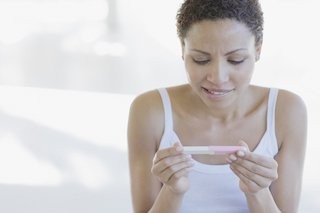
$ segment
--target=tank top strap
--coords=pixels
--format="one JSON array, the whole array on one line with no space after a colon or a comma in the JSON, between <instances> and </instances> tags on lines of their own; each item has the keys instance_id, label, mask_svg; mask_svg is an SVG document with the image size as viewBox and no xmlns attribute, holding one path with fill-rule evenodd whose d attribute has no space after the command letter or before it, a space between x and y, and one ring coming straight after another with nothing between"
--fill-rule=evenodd
<instances>
[{"instance_id":1,"label":"tank top strap","mask_svg":"<svg viewBox=\"0 0 320 213\"><path fill-rule=\"evenodd\" d=\"M158 89L159 92L162 100L164 111L165 121L165 125L164 130L165 132L174 130L173 129L173 125L172 112L172 108L170 98L166 89L167 88L162 88Z\"/></svg>"},{"instance_id":2,"label":"tank top strap","mask_svg":"<svg viewBox=\"0 0 320 213\"><path fill-rule=\"evenodd\" d=\"M275 127L275 115L276 105L278 93L278 89L276 88L270 88L268 102L267 119L267 127L268 129L273 131L274 133Z\"/></svg>"},{"instance_id":3,"label":"tank top strap","mask_svg":"<svg viewBox=\"0 0 320 213\"><path fill-rule=\"evenodd\" d=\"M269 150L269 154L270 152L272 157L273 156L278 152L278 145L276 135L276 129L275 125L276 115L276 106L278 93L278 89L276 88L270 88L269 95L268 103L267 118L267 135L269 139L261 143L265 145L266 145L265 150Z\"/></svg>"}]
</instances>

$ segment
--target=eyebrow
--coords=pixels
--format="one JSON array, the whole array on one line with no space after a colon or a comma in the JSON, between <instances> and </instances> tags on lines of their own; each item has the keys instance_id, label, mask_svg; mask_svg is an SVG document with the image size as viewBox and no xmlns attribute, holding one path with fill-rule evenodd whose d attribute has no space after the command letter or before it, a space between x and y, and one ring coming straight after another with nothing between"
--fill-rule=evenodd
<instances>
[{"instance_id":1,"label":"eyebrow","mask_svg":"<svg viewBox=\"0 0 320 213\"><path fill-rule=\"evenodd\" d=\"M229 55L239 51L243 51L248 49L244 48L239 48L237 49L236 49L226 53L225 55ZM206 55L210 55L210 53L197 49L189 49L192 51L198 52Z\"/></svg>"},{"instance_id":2,"label":"eyebrow","mask_svg":"<svg viewBox=\"0 0 320 213\"><path fill-rule=\"evenodd\" d=\"M206 55L210 55L210 53L197 49L189 49L192 51L198 52Z\"/></svg>"},{"instance_id":3,"label":"eyebrow","mask_svg":"<svg viewBox=\"0 0 320 213\"><path fill-rule=\"evenodd\" d=\"M234 50L233 50L225 54L225 55L229 55L239 51L245 51L249 49L243 48L239 48Z\"/></svg>"}]
</instances>

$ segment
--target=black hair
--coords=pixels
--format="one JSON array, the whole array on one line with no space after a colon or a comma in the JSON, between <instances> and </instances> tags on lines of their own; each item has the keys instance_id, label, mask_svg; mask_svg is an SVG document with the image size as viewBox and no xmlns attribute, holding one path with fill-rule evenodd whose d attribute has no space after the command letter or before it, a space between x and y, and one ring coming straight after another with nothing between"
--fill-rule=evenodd
<instances>
[{"instance_id":1,"label":"black hair","mask_svg":"<svg viewBox=\"0 0 320 213\"><path fill-rule=\"evenodd\" d=\"M259 0L185 0L178 11L177 16L177 24L176 22L178 36L182 42L185 37L191 26L195 23L205 20L211 20L213 21L221 19L231 19L236 20L244 24L248 27L255 37L256 44L262 43L263 35L263 14Z\"/></svg>"}]
</instances>

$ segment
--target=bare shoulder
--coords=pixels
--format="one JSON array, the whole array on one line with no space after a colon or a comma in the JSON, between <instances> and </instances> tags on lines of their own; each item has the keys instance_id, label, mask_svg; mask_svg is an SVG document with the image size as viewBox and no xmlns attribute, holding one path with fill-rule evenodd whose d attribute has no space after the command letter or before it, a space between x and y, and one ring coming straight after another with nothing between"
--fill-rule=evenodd
<instances>
[{"instance_id":1,"label":"bare shoulder","mask_svg":"<svg viewBox=\"0 0 320 213\"><path fill-rule=\"evenodd\" d=\"M146 148L147 147L154 149L156 149L156 142L160 140L163 129L164 120L162 103L159 92L157 90L153 90L141 94L136 97L131 104L130 109L128 123L128 142L137 145L142 145Z\"/></svg>"},{"instance_id":2,"label":"bare shoulder","mask_svg":"<svg viewBox=\"0 0 320 213\"><path fill-rule=\"evenodd\" d=\"M300 141L304 140L306 134L307 122L307 110L306 105L303 99L298 95L292 92L285 90L280 89L278 94L276 114L277 120L276 118L277 128L277 135L279 135L281 141L287 141L290 137L290 139L295 138L300 138Z\"/></svg>"},{"instance_id":3,"label":"bare shoulder","mask_svg":"<svg viewBox=\"0 0 320 213\"><path fill-rule=\"evenodd\" d=\"M158 91L156 90L151 90L136 96L131 104L130 108L130 112L134 111L135 113L144 112L141 114L146 114L150 113L154 114L156 112L160 112L158 111L162 109L162 104L160 96Z\"/></svg>"},{"instance_id":4,"label":"bare shoulder","mask_svg":"<svg viewBox=\"0 0 320 213\"><path fill-rule=\"evenodd\" d=\"M280 118L287 121L287 122L291 120L290 119L303 121L306 117L307 115L307 111L305 103L303 99L298 95L292 92L285 90L279 90L278 98L277 103L277 111Z\"/></svg>"},{"instance_id":5,"label":"bare shoulder","mask_svg":"<svg viewBox=\"0 0 320 213\"><path fill-rule=\"evenodd\" d=\"M287 102L287 104L283 104L283 106L288 105L292 106L292 103L294 107L297 107L305 109L305 104L303 98L298 95L290 91L282 89L279 89L278 102Z\"/></svg>"}]
</instances>

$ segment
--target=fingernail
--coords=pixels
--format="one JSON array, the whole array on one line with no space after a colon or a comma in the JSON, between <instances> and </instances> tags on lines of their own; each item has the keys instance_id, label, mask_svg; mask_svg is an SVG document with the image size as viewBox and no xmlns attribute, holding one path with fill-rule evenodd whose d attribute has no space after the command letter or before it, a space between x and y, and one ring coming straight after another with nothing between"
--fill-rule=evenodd
<instances>
[{"instance_id":1,"label":"fingernail","mask_svg":"<svg viewBox=\"0 0 320 213\"><path fill-rule=\"evenodd\" d=\"M181 152L183 150L181 146L177 146L176 149L176 151Z\"/></svg>"},{"instance_id":2,"label":"fingernail","mask_svg":"<svg viewBox=\"0 0 320 213\"><path fill-rule=\"evenodd\" d=\"M237 160L237 157L234 155L232 154L228 157L233 161Z\"/></svg>"},{"instance_id":3,"label":"fingernail","mask_svg":"<svg viewBox=\"0 0 320 213\"><path fill-rule=\"evenodd\" d=\"M245 156L245 153L242 151L238 151L237 154L238 156L243 157Z\"/></svg>"},{"instance_id":4,"label":"fingernail","mask_svg":"<svg viewBox=\"0 0 320 213\"><path fill-rule=\"evenodd\" d=\"M249 151L247 147L243 146L241 150L245 152L248 151Z\"/></svg>"}]
</instances>

